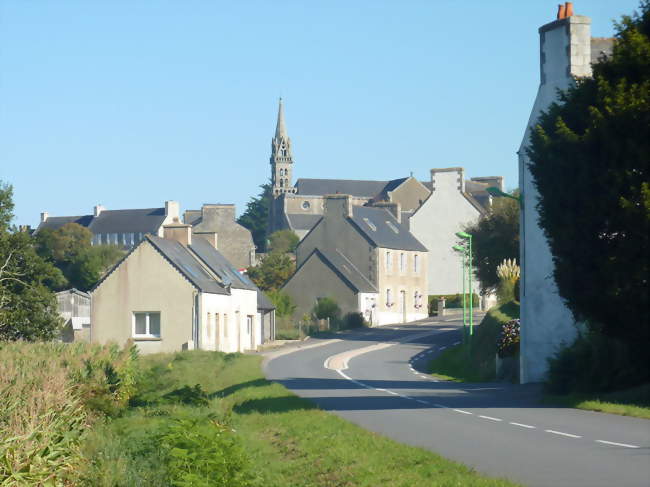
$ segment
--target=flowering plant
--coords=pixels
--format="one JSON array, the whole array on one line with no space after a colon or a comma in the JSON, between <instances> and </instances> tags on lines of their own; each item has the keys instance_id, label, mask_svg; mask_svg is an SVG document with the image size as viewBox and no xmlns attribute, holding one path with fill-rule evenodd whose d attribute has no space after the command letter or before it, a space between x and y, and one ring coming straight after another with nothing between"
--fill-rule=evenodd
<instances>
[{"instance_id":1,"label":"flowering plant","mask_svg":"<svg viewBox=\"0 0 650 487\"><path fill-rule=\"evenodd\" d=\"M514 356L519 353L520 339L520 319L515 319L507 322L502 325L500 334L497 340L497 352L500 358Z\"/></svg>"}]
</instances>

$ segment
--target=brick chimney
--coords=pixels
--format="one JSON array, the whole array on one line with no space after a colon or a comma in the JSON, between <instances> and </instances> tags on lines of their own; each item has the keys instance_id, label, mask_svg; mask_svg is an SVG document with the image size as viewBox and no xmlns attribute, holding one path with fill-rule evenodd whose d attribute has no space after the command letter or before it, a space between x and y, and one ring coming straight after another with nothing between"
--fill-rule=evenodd
<instances>
[{"instance_id":1,"label":"brick chimney","mask_svg":"<svg viewBox=\"0 0 650 487\"><path fill-rule=\"evenodd\" d=\"M163 238L176 241L186 246L191 245L192 241L192 229L191 225L180 223L179 219L177 218L171 223L163 226Z\"/></svg>"},{"instance_id":2,"label":"brick chimney","mask_svg":"<svg viewBox=\"0 0 650 487\"><path fill-rule=\"evenodd\" d=\"M200 232L194 231L193 234L195 237L199 237L204 239L208 241L215 249L218 249L218 237L216 232Z\"/></svg>"},{"instance_id":3,"label":"brick chimney","mask_svg":"<svg viewBox=\"0 0 650 487\"><path fill-rule=\"evenodd\" d=\"M340 194L334 194L330 195L325 195L324 214L327 215L339 215L345 218L352 216L352 199L350 195Z\"/></svg>"},{"instance_id":4,"label":"brick chimney","mask_svg":"<svg viewBox=\"0 0 650 487\"><path fill-rule=\"evenodd\" d=\"M101 212L106 210L106 208L101 205L97 205L95 206L94 207L94 212L93 210L94 217L98 217L101 213Z\"/></svg>"}]
</instances>

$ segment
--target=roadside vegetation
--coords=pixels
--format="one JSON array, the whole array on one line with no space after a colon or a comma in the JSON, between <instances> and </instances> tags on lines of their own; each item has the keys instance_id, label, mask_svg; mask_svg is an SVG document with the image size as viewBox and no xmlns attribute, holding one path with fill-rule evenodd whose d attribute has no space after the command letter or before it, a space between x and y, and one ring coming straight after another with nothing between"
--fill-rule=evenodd
<instances>
[{"instance_id":1,"label":"roadside vegetation","mask_svg":"<svg viewBox=\"0 0 650 487\"><path fill-rule=\"evenodd\" d=\"M519 302L511 301L489 310L479 325L475 327L472 339L452 348L447 349L431 361L429 365L429 372L443 379L468 382L488 382L496 380L496 364L497 342L504 324L519 318Z\"/></svg>"},{"instance_id":2,"label":"roadside vegetation","mask_svg":"<svg viewBox=\"0 0 650 487\"><path fill-rule=\"evenodd\" d=\"M165 485L220 486L424 486L447 485L506 486L512 483L479 475L464 466L421 449L403 445L364 430L333 415L320 410L312 403L297 397L282 386L265 380L260 369L260 356L193 351L181 353L141 357L142 373L137 392L125 414L94 429L82 446L87 459L82 474L84 485L98 486Z\"/></svg>"}]
</instances>

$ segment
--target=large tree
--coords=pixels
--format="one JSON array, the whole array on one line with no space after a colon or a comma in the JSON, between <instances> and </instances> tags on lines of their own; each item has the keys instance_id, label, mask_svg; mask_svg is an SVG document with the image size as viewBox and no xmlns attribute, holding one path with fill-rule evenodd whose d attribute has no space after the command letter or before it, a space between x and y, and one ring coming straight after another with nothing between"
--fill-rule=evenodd
<instances>
[{"instance_id":1,"label":"large tree","mask_svg":"<svg viewBox=\"0 0 650 487\"><path fill-rule=\"evenodd\" d=\"M540 117L538 126L531 135L529 153L531 160L530 169L540 195L539 206L540 224L547 236L554 261L554 275L560 294L577 319L586 321L592 331L625 342L642 357L647 357L647 347L650 343L648 270L650 219L650 3L646 0L640 5L640 13L624 17L618 25L613 54L593 66L593 78L580 80Z\"/></svg>"},{"instance_id":2,"label":"large tree","mask_svg":"<svg viewBox=\"0 0 650 487\"><path fill-rule=\"evenodd\" d=\"M475 273L484 291L490 291L495 289L499 282L496 269L505 259L519 259L519 224L520 206L517 200L505 197L494 198L490 212L476 222L465 227L465 231L473 236L473 250ZM515 191L512 195L517 198L519 193Z\"/></svg>"},{"instance_id":3,"label":"large tree","mask_svg":"<svg viewBox=\"0 0 650 487\"><path fill-rule=\"evenodd\" d=\"M58 314L56 299L45 283L59 283L64 281L60 271L42 258L36 253L33 240L28 233L19 231L11 224L13 214L12 187L0 182L0 340L50 340L58 334L62 321Z\"/></svg>"},{"instance_id":4,"label":"large tree","mask_svg":"<svg viewBox=\"0 0 650 487\"><path fill-rule=\"evenodd\" d=\"M245 212L238 218L237 222L241 225L250 230L252 235L253 240L258 252L262 252L266 250L266 245L267 229L269 214L269 210L272 198L271 185L267 183L260 186L261 191L259 195L251 198L247 205Z\"/></svg>"}]
</instances>

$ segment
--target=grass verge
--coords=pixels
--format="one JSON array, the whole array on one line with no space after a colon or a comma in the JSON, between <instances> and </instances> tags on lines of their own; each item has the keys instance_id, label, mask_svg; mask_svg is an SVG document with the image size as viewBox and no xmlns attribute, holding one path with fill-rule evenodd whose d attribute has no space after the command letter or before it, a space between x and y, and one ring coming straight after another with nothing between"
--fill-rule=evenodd
<instances>
[{"instance_id":1,"label":"grass verge","mask_svg":"<svg viewBox=\"0 0 650 487\"><path fill-rule=\"evenodd\" d=\"M315 407L313 403L296 396L279 384L267 381L261 373L259 356L194 351L182 353L141 357L144 370L133 405L124 416L107 422L90 435L82 449L88 455L84 484L102 486L143 485L316 486L511 486L509 481L482 476L461 464L447 460L429 451L404 445L370 432ZM228 447L222 463L201 459L206 468L192 471L196 476L186 483L170 483L185 458L197 453L192 449L206 442L194 432L196 424L201 431L211 424L217 424L216 436ZM235 474L235 481L215 479L216 474L229 469ZM177 462L170 466L170 457Z\"/></svg>"},{"instance_id":2,"label":"grass verge","mask_svg":"<svg viewBox=\"0 0 650 487\"><path fill-rule=\"evenodd\" d=\"M646 419L650 419L650 384L646 384L641 386L626 390L599 394L598 395L588 394L550 395L545 395L545 402L569 407L634 417Z\"/></svg>"},{"instance_id":3,"label":"grass verge","mask_svg":"<svg viewBox=\"0 0 650 487\"><path fill-rule=\"evenodd\" d=\"M519 304L515 302L510 302L489 310L481 322L479 326L475 327L474 333L471 343L464 343L446 350L431 361L429 365L429 372L445 380L468 382L490 382L496 379L495 363L496 343L502 324L512 319L519 318Z\"/></svg>"}]
</instances>

